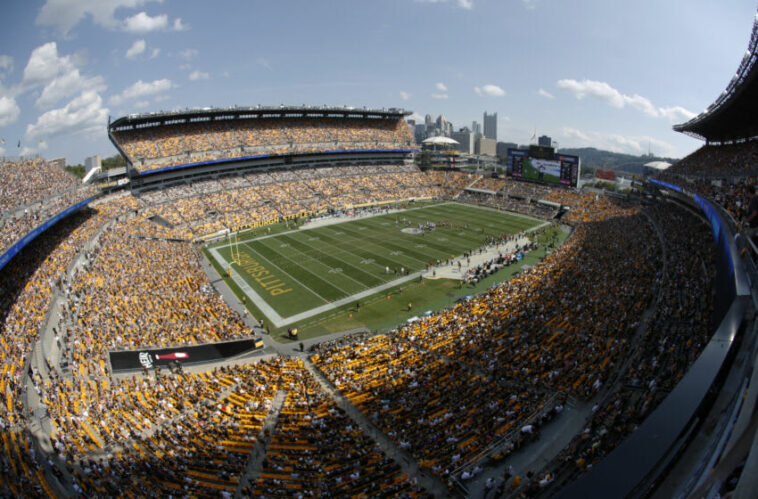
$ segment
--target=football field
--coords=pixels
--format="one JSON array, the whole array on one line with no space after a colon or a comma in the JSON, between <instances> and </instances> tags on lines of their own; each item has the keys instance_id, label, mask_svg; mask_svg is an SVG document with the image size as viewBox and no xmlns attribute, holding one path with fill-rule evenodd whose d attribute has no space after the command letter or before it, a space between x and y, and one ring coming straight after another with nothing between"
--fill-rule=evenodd
<instances>
[{"instance_id":1,"label":"football field","mask_svg":"<svg viewBox=\"0 0 758 499\"><path fill-rule=\"evenodd\" d=\"M281 327L326 312L346 303L354 303L398 285L418 278L430 263L460 256L465 252L482 246L489 237L515 233L540 225L542 221L520 215L455 203L443 203L375 216L343 219L338 223L250 238L241 233L235 247L226 242L210 247L209 252L221 268L226 270L245 295L263 312L274 326ZM434 229L419 231L418 226L433 223Z\"/></svg>"}]
</instances>

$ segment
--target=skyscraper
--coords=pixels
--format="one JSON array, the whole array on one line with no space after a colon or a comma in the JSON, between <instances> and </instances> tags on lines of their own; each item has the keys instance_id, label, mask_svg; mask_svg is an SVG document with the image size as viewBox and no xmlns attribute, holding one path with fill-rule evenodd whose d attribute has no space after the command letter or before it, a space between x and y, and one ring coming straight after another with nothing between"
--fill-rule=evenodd
<instances>
[{"instance_id":1,"label":"skyscraper","mask_svg":"<svg viewBox=\"0 0 758 499\"><path fill-rule=\"evenodd\" d=\"M497 113L490 114L489 116L485 110L483 120L483 133L485 137L490 139L497 140Z\"/></svg>"},{"instance_id":2,"label":"skyscraper","mask_svg":"<svg viewBox=\"0 0 758 499\"><path fill-rule=\"evenodd\" d=\"M475 121L472 122L472 127L471 131L475 136L475 138L481 135L481 125Z\"/></svg>"}]
</instances>

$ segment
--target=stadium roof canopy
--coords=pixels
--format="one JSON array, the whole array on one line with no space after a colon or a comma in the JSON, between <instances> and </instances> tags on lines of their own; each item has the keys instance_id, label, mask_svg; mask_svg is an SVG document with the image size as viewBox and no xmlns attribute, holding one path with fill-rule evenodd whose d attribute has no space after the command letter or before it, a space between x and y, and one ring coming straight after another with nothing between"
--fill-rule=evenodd
<instances>
[{"instance_id":1,"label":"stadium roof canopy","mask_svg":"<svg viewBox=\"0 0 758 499\"><path fill-rule=\"evenodd\" d=\"M258 106L252 107L204 108L128 115L109 122L109 132L145 127L178 124L220 121L240 119L281 118L341 118L384 119L402 119L412 112L396 108L376 109L345 107L331 107L287 106L269 107Z\"/></svg>"},{"instance_id":2,"label":"stadium roof canopy","mask_svg":"<svg viewBox=\"0 0 758 499\"><path fill-rule=\"evenodd\" d=\"M720 96L703 112L685 123L673 126L674 130L711 142L721 143L744 139L758 136L758 71L755 64L758 60L758 13L754 23L748 48L736 73Z\"/></svg>"},{"instance_id":3,"label":"stadium roof canopy","mask_svg":"<svg viewBox=\"0 0 758 499\"><path fill-rule=\"evenodd\" d=\"M422 141L422 144L430 145L447 146L457 145L460 143L452 138L441 136L431 137L426 139Z\"/></svg>"}]
</instances>

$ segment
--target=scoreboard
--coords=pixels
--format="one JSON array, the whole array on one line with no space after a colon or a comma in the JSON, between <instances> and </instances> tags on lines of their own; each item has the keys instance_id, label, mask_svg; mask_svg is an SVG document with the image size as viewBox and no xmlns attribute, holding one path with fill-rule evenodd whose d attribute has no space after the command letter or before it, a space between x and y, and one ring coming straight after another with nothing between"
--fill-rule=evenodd
<instances>
[{"instance_id":1,"label":"scoreboard","mask_svg":"<svg viewBox=\"0 0 758 499\"><path fill-rule=\"evenodd\" d=\"M507 164L512 177L576 187L578 182L580 163L579 156L556 154L550 159L533 157L528 150L508 149Z\"/></svg>"}]
</instances>

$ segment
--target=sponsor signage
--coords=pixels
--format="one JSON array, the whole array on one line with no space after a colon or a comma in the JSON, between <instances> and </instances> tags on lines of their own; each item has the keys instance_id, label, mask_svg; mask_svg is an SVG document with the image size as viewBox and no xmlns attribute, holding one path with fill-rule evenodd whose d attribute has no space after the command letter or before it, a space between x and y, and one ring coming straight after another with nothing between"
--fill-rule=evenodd
<instances>
[{"instance_id":1,"label":"sponsor signage","mask_svg":"<svg viewBox=\"0 0 758 499\"><path fill-rule=\"evenodd\" d=\"M167 348L109 352L111 367L113 372L131 371L143 369L152 369L158 366L165 367L174 362L178 362L184 365L221 361L262 347L262 342L257 342L255 338L246 338L248 339L199 345L192 345Z\"/></svg>"}]
</instances>

